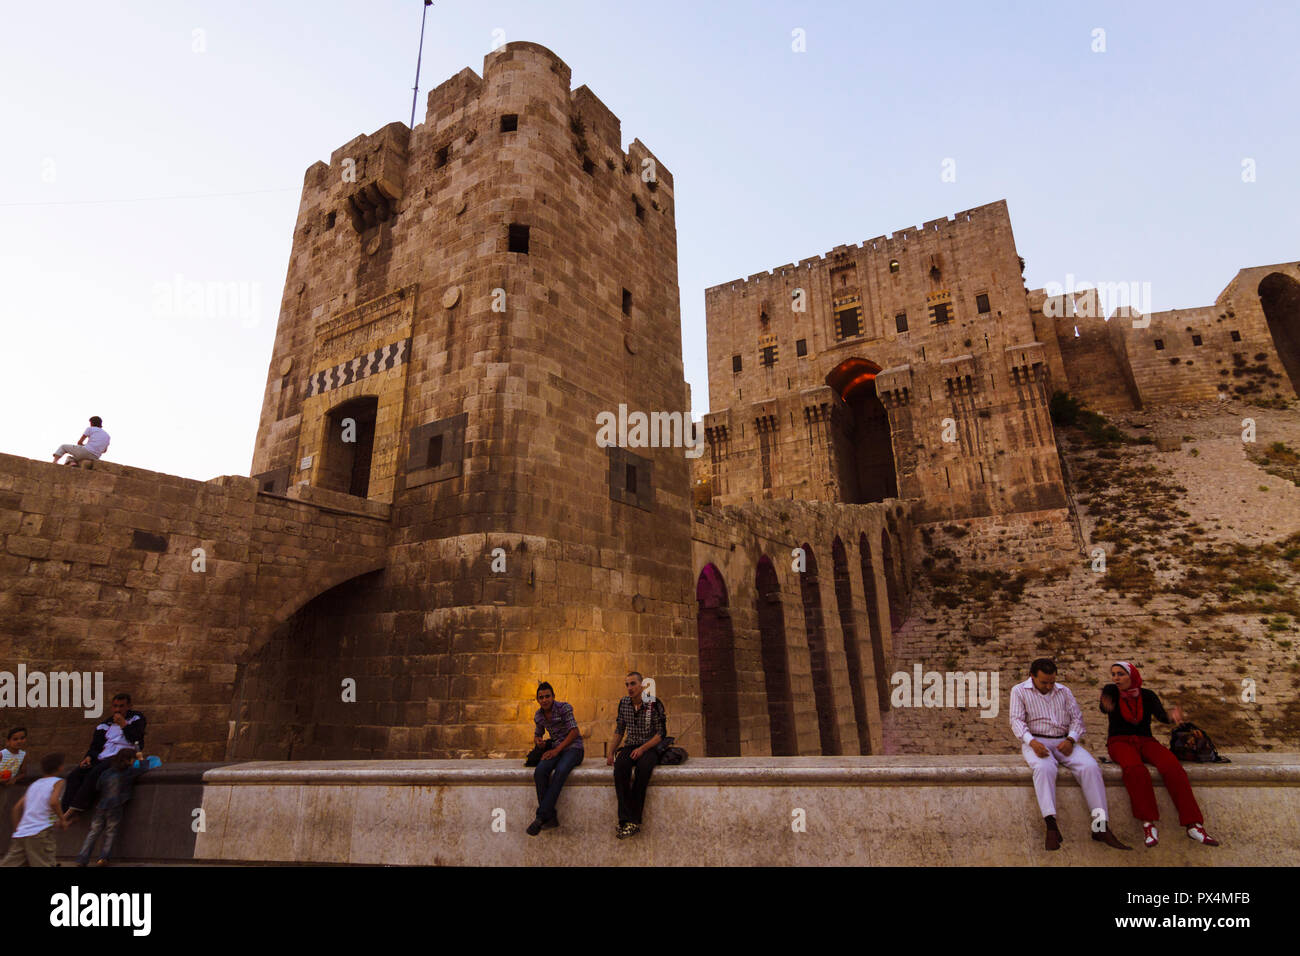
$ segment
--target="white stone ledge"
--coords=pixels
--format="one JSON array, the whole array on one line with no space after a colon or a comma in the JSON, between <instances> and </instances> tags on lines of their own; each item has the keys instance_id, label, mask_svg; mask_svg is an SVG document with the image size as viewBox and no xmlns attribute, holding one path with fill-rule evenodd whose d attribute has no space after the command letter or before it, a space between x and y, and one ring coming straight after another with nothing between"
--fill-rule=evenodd
<instances>
[{"instance_id":1,"label":"white stone ledge","mask_svg":"<svg viewBox=\"0 0 1300 956\"><path fill-rule=\"evenodd\" d=\"M1157 772L1152 774L1162 821L1160 846L1145 849L1116 765L1103 765L1112 828L1134 851L1119 852L1090 840L1090 816L1078 786L1065 771L1059 777L1057 812L1065 842L1060 852L1047 852L1029 770L1018 755L918 757L693 758L683 765L656 768L649 789L643 831L632 840L616 840L612 769L595 752L570 776L559 802L561 827L532 838L523 833L537 806L532 773L519 759L398 761L380 760L172 764L143 776L128 807L122 857L143 862L188 861L251 864L317 863L324 864L504 866L754 866L1175 866L1300 865L1300 754L1231 754L1232 764L1185 765L1210 832L1224 843L1215 849L1187 839ZM58 837L64 857L77 852L85 822ZM193 832L202 807L203 831Z\"/></svg>"},{"instance_id":2,"label":"white stone ledge","mask_svg":"<svg viewBox=\"0 0 1300 956\"><path fill-rule=\"evenodd\" d=\"M656 767L654 786L776 786L792 784L879 786L915 784L934 785L1030 785L1031 771L1019 756L924 757L912 756L808 757L690 758L684 765ZM472 760L366 760L247 762L202 769L205 765L190 765L204 783L239 786L281 783L289 785L386 785L395 784L455 786L511 785L532 786L532 769L523 767L521 759L480 759ZM1231 763L1183 765L1195 786L1300 786L1300 754L1248 754L1231 757ZM565 786L610 786L611 769L600 754L590 754L571 774ZM1118 765L1103 763L1103 775L1109 784L1122 780ZM1061 770L1058 779L1074 783L1069 771ZM176 773L188 772L178 766Z\"/></svg>"}]
</instances>

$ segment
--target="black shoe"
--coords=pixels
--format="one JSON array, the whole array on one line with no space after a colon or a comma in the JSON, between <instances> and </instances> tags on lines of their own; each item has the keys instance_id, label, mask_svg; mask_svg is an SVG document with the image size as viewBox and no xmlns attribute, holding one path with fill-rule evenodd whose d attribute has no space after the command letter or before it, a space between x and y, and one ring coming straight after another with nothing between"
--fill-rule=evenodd
<instances>
[{"instance_id":1,"label":"black shoe","mask_svg":"<svg viewBox=\"0 0 1300 956\"><path fill-rule=\"evenodd\" d=\"M554 814L540 825L542 829L553 829L559 827L558 814Z\"/></svg>"},{"instance_id":2,"label":"black shoe","mask_svg":"<svg viewBox=\"0 0 1300 956\"><path fill-rule=\"evenodd\" d=\"M540 818L534 818L534 820L530 823L526 829L526 833L531 836L539 835L545 824L543 822Z\"/></svg>"},{"instance_id":3,"label":"black shoe","mask_svg":"<svg viewBox=\"0 0 1300 956\"><path fill-rule=\"evenodd\" d=\"M1110 847L1121 850L1129 850L1132 848L1121 842L1108 828L1099 832L1092 832L1092 840L1104 843Z\"/></svg>"},{"instance_id":4,"label":"black shoe","mask_svg":"<svg viewBox=\"0 0 1300 956\"><path fill-rule=\"evenodd\" d=\"M1046 825L1046 833L1045 848L1049 851L1054 851L1059 849L1062 843L1062 836L1057 825L1056 819L1054 815L1043 817Z\"/></svg>"}]
</instances>

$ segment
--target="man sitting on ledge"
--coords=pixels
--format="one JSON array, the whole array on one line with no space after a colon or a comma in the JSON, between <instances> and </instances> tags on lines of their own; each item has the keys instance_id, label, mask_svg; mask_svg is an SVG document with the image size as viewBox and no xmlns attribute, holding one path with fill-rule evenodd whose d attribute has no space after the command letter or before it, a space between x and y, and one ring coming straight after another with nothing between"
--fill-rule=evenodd
<instances>
[{"instance_id":1,"label":"man sitting on ledge","mask_svg":"<svg viewBox=\"0 0 1300 956\"><path fill-rule=\"evenodd\" d=\"M123 750L143 751L146 718L143 714L130 708L131 695L119 692L112 700L112 713L110 718L97 724L88 751L78 767L68 775L62 801L66 819L71 819L74 813L87 811L95 800L98 778L111 766L114 755Z\"/></svg>"},{"instance_id":2,"label":"man sitting on ledge","mask_svg":"<svg viewBox=\"0 0 1300 956\"><path fill-rule=\"evenodd\" d=\"M1131 849L1118 840L1108 828L1108 806L1100 766L1084 748L1077 745L1085 730L1080 709L1071 691L1056 682L1057 667L1052 659L1040 658L1031 662L1031 678L1012 687L1010 699L1010 723L1013 734L1022 741L1022 752L1033 773L1033 780L1038 802L1046 825L1046 850L1058 850L1063 840L1055 819L1057 767L1061 763L1069 768L1082 788L1093 818L1092 839L1117 849Z\"/></svg>"},{"instance_id":3,"label":"man sitting on ledge","mask_svg":"<svg viewBox=\"0 0 1300 956\"><path fill-rule=\"evenodd\" d=\"M659 760L658 744L666 737L666 713L661 701L650 695L643 697L642 674L634 671L625 676L626 695L619 703L615 735L610 745L606 763L613 765L618 808L617 838L624 839L640 832L647 788L652 773Z\"/></svg>"},{"instance_id":4,"label":"man sitting on ledge","mask_svg":"<svg viewBox=\"0 0 1300 956\"><path fill-rule=\"evenodd\" d=\"M54 453L53 460L57 465L65 455L72 457L71 466L78 467L81 461L96 461L107 451L111 436L102 428L102 419L98 416L92 416L87 427L76 444L62 444Z\"/></svg>"}]
</instances>

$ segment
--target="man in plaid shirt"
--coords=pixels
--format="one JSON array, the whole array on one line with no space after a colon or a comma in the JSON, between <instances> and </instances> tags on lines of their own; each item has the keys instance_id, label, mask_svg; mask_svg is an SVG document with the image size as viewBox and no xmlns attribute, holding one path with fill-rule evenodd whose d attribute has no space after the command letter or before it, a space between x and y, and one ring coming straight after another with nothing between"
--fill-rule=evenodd
<instances>
[{"instance_id":1,"label":"man in plaid shirt","mask_svg":"<svg viewBox=\"0 0 1300 956\"><path fill-rule=\"evenodd\" d=\"M659 761L658 745L666 737L666 713L662 702L656 698L644 699L641 673L633 671L625 679L627 694L619 703L615 735L609 748L606 765L613 765L619 817L617 837L624 840L640 831L647 787L653 770Z\"/></svg>"},{"instance_id":2,"label":"man in plaid shirt","mask_svg":"<svg viewBox=\"0 0 1300 956\"><path fill-rule=\"evenodd\" d=\"M538 808L535 819L526 829L529 836L536 836L544 829L559 827L556 805L565 781L572 769L581 763L584 757L584 745L572 706L566 702L555 700L553 687L549 682L541 682L536 695L539 707L534 716L534 743L536 748L544 748L543 734L549 733L549 748L544 750L536 767L534 776L538 800Z\"/></svg>"}]
</instances>

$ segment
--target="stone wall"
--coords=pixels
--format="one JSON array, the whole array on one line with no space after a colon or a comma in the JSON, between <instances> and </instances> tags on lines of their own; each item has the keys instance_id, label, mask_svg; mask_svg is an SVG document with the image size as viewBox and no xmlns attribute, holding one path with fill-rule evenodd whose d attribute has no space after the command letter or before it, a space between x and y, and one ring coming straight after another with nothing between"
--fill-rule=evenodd
<instances>
[{"instance_id":1,"label":"stone wall","mask_svg":"<svg viewBox=\"0 0 1300 956\"><path fill-rule=\"evenodd\" d=\"M697 511L693 557L698 577L700 668L706 738L710 756L877 753L881 751L881 684L876 676L888 667L893 655L891 635L907 615L911 527L908 508L898 501L864 505L833 505L803 502L775 502ZM709 581L721 581L720 596L710 597Z\"/></svg>"},{"instance_id":2,"label":"stone wall","mask_svg":"<svg viewBox=\"0 0 1300 956\"><path fill-rule=\"evenodd\" d=\"M1251 401L1277 402L1296 398L1300 370L1300 264L1286 263L1241 269L1212 305L1142 315L1133 303L1104 314L1112 306L1094 290L1049 298L1040 289L1028 294L1031 310L1040 341L1054 340L1064 378L1062 388L1085 400L1092 409L1107 413L1226 397ZM1273 316L1267 315L1263 298L1270 288L1284 291L1268 295Z\"/></svg>"},{"instance_id":3,"label":"stone wall","mask_svg":"<svg viewBox=\"0 0 1300 956\"><path fill-rule=\"evenodd\" d=\"M229 477L200 482L100 461L92 471L0 454L0 631L6 651L4 669L16 674L20 663L29 672L102 672L105 697L126 690L149 719L146 749L168 760L224 758L240 663L310 598L346 580L384 566L388 506L372 502L359 512L337 509L338 497L306 491L307 500L260 493L253 478ZM4 724L26 724L33 755L59 749L79 758L89 743L93 726L80 707L53 707L5 708Z\"/></svg>"}]
</instances>

